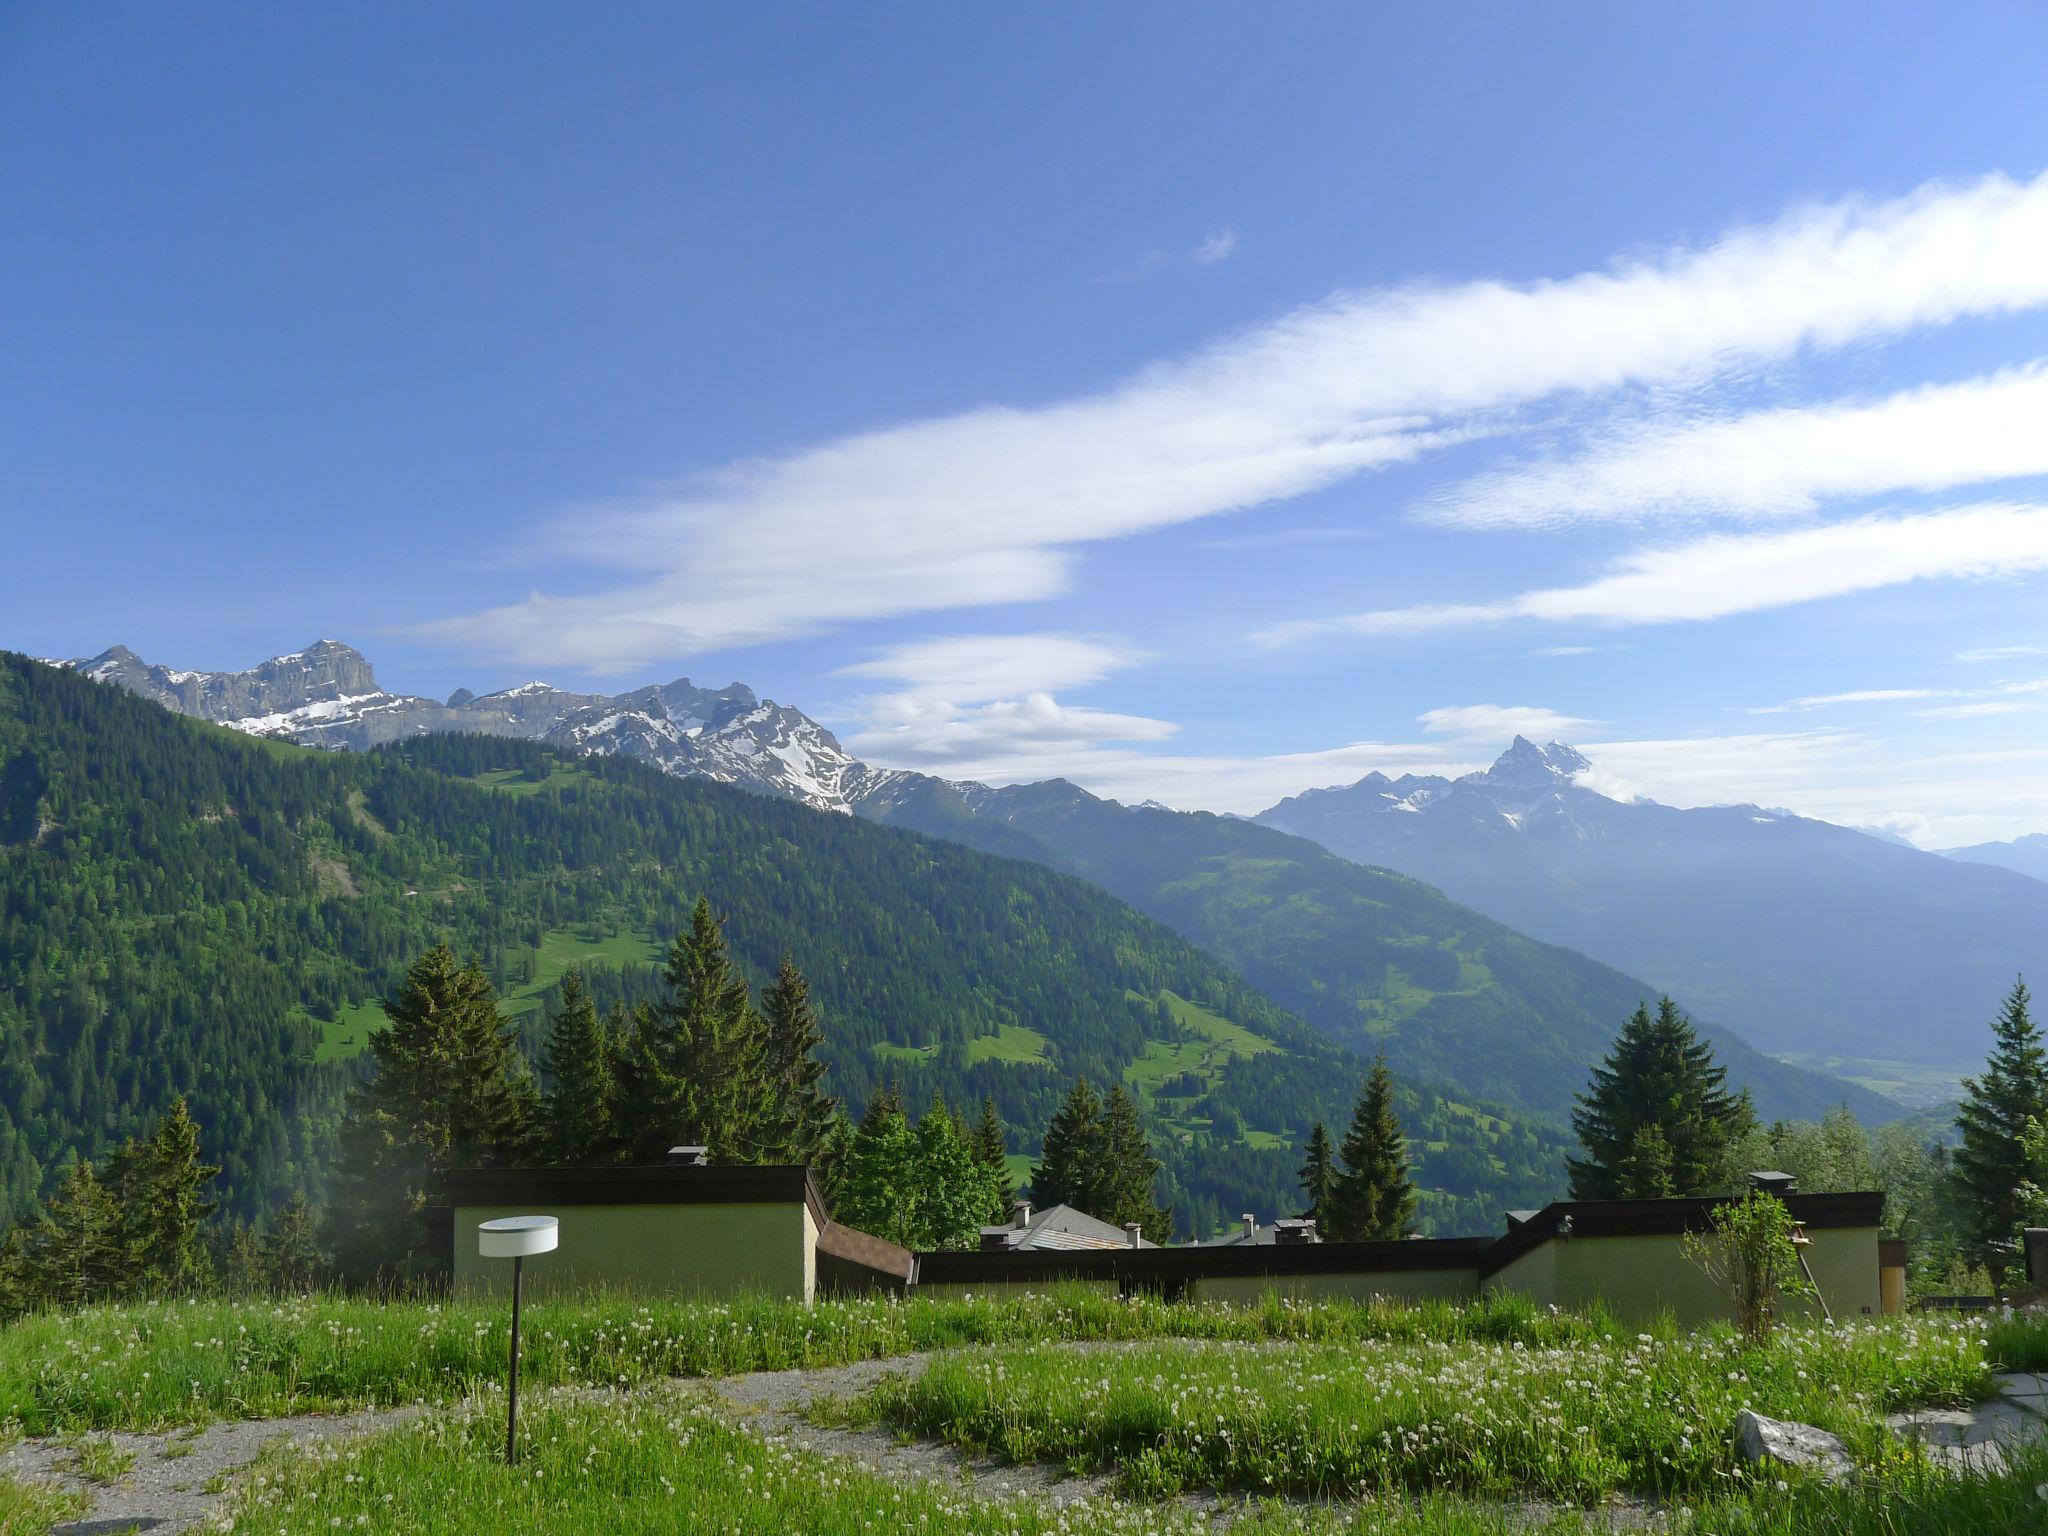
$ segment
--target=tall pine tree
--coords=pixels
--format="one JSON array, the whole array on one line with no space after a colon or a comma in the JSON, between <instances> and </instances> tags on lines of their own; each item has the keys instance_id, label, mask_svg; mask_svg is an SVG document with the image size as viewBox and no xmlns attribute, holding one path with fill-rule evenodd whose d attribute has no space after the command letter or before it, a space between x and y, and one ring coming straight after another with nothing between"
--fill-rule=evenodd
<instances>
[{"instance_id":1,"label":"tall pine tree","mask_svg":"<svg viewBox=\"0 0 2048 1536\"><path fill-rule=\"evenodd\" d=\"M1033 1167L1031 1178L1032 1197L1042 1208L1065 1203L1095 1215L1087 1203L1094 1198L1106 1154L1102 1126L1103 1104L1087 1078L1079 1078L1049 1123L1043 1141L1040 1162Z\"/></svg>"},{"instance_id":2,"label":"tall pine tree","mask_svg":"<svg viewBox=\"0 0 2048 1536\"><path fill-rule=\"evenodd\" d=\"M1139 1118L1136 1101L1122 1083L1115 1083L1103 1104L1099 1133L1102 1155L1093 1184L1076 1204L1111 1225L1124 1226L1134 1222L1156 1242L1164 1242L1171 1236L1172 1214L1155 1201L1154 1191L1162 1166L1152 1152Z\"/></svg>"},{"instance_id":3,"label":"tall pine tree","mask_svg":"<svg viewBox=\"0 0 2048 1536\"><path fill-rule=\"evenodd\" d=\"M1304 1217L1317 1223L1319 1235L1330 1238L1338 1174L1335 1151L1326 1127L1319 1119L1314 1123L1305 1152L1305 1161L1298 1173L1305 1200Z\"/></svg>"},{"instance_id":4,"label":"tall pine tree","mask_svg":"<svg viewBox=\"0 0 2048 1536\"><path fill-rule=\"evenodd\" d=\"M673 1144L704 1144L716 1163L758 1162L773 1146L778 1133L774 1087L767 1069L765 1029L751 1002L747 982L730 957L722 925L705 898L698 899L689 931L672 942L664 974L668 995L657 1007L642 1006L618 1065L619 1117L639 1161L656 1162Z\"/></svg>"},{"instance_id":5,"label":"tall pine tree","mask_svg":"<svg viewBox=\"0 0 2048 1536\"><path fill-rule=\"evenodd\" d=\"M997 1224L1007 1217L1015 1193L1007 1159L1007 1131L992 1097L984 1097L980 1115L970 1134L970 1147L977 1161L991 1172L992 1207L987 1219L988 1224Z\"/></svg>"},{"instance_id":6,"label":"tall pine tree","mask_svg":"<svg viewBox=\"0 0 2048 1536\"><path fill-rule=\"evenodd\" d=\"M159 1118L148 1139L126 1144L110 1166L109 1185L117 1195L123 1215L134 1282L154 1293L190 1294L206 1282L212 1270L203 1228L217 1206L206 1194L221 1167L202 1162L199 1132L181 1095Z\"/></svg>"},{"instance_id":7,"label":"tall pine tree","mask_svg":"<svg viewBox=\"0 0 2048 1536\"><path fill-rule=\"evenodd\" d=\"M615 1162L622 1151L612 1118L616 1041L600 1016L579 968L571 967L561 979L559 1009L550 1016L549 1036L543 1048L542 1065L548 1081L543 1102L541 1135L548 1154L556 1164L591 1166Z\"/></svg>"},{"instance_id":8,"label":"tall pine tree","mask_svg":"<svg viewBox=\"0 0 2048 1536\"><path fill-rule=\"evenodd\" d=\"M2030 1017L2030 997L2022 979L2016 982L1993 1025L1994 1045L1984 1073L1963 1083L1965 1095L1956 1120L1961 1138L1952 1155L1952 1177L1964 1218L1965 1234L1976 1256L2002 1284L2025 1211L2020 1184L2033 1178L2027 1139L2048 1124L2048 1057L2039 1028Z\"/></svg>"},{"instance_id":9,"label":"tall pine tree","mask_svg":"<svg viewBox=\"0 0 2048 1536\"><path fill-rule=\"evenodd\" d=\"M1574 1110L1572 1122L1586 1155L1568 1159L1572 1197L1580 1200L1622 1198L1625 1166L1645 1126L1655 1126L1668 1155L1670 1193L1687 1196L1711 1193L1728 1181L1729 1151L1755 1124L1747 1096L1728 1092L1725 1071L1669 996L1662 998L1654 1018L1642 1004L1629 1019ZM1642 1150L1663 1163L1647 1142Z\"/></svg>"},{"instance_id":10,"label":"tall pine tree","mask_svg":"<svg viewBox=\"0 0 2048 1536\"><path fill-rule=\"evenodd\" d=\"M766 1070L775 1090L776 1111L774 1156L779 1160L813 1166L825 1164L833 1151L840 1111L838 1103L824 1088L826 1065L819 1055L824 1038L806 979L787 953L783 954L775 980L763 994L761 1011L765 1029Z\"/></svg>"},{"instance_id":11,"label":"tall pine tree","mask_svg":"<svg viewBox=\"0 0 2048 1536\"><path fill-rule=\"evenodd\" d=\"M445 945L430 950L410 967L396 996L384 1004L388 1023L368 1036L373 1074L351 1091L345 1113L332 1219L337 1261L347 1275L359 1278L401 1274L417 1265L428 1236L420 1213L442 1197L445 1175L452 1169L501 1166L523 1159L531 1145L535 1100L532 1086L490 982L478 964L461 965Z\"/></svg>"},{"instance_id":12,"label":"tall pine tree","mask_svg":"<svg viewBox=\"0 0 2048 1536\"><path fill-rule=\"evenodd\" d=\"M1332 1239L1339 1241L1393 1240L1405 1236L1416 1212L1418 1197L1411 1177L1405 1139L1395 1111L1393 1078L1382 1054L1375 1062L1355 1108L1353 1120L1341 1148L1343 1166L1332 1193Z\"/></svg>"}]
</instances>

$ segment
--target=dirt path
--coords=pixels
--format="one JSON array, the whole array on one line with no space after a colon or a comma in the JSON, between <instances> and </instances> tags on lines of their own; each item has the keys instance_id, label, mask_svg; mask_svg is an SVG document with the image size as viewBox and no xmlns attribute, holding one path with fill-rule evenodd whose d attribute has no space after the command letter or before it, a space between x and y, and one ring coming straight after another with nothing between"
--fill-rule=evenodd
<instances>
[{"instance_id":1,"label":"dirt path","mask_svg":"<svg viewBox=\"0 0 2048 1536\"><path fill-rule=\"evenodd\" d=\"M122 1532L174 1533L196 1529L219 1508L228 1485L254 1461L264 1446L281 1439L305 1442L351 1437L391 1427L417 1417L422 1409L406 1407L336 1415L307 1415L280 1419L233 1421L159 1433L105 1433L17 1442L0 1455L0 1472L83 1495L92 1502L87 1516L55 1528L59 1536Z\"/></svg>"},{"instance_id":2,"label":"dirt path","mask_svg":"<svg viewBox=\"0 0 2048 1536\"><path fill-rule=\"evenodd\" d=\"M398 1426L429 1410L412 1407L234 1422L156 1433L119 1433L22 1440L0 1452L0 1473L57 1486L91 1500L88 1515L57 1528L57 1536L135 1531L164 1536L197 1530L220 1510L232 1485L266 1446L283 1439L303 1443L352 1437ZM1111 1474L1076 1474L1047 1463L1013 1465L982 1458L934 1441L903 1441L889 1428L853 1429L815 1425L807 1414L819 1399L856 1396L889 1376L917 1376L934 1357L913 1355L824 1368L767 1372L665 1384L657 1390L705 1393L730 1409L736 1422L757 1434L814 1453L849 1462L888 1479L944 1483L973 1497L999 1503L1026 1498L1056 1506L1113 1498L1115 1479ZM2005 1471L2004 1447L2048 1437L2048 1374L2002 1376L1999 1397L1969 1410L1923 1410L1892 1416L1894 1432L1925 1441L1932 1455L1960 1471L1997 1475ZM1666 1518L1651 1506L1629 1503L1587 1513L1588 1530L1661 1529ZM1225 1531L1243 1507L1242 1500L1198 1493L1170 1501L1171 1509ZM1521 1509L1533 1524L1554 1511L1533 1503Z\"/></svg>"}]
</instances>

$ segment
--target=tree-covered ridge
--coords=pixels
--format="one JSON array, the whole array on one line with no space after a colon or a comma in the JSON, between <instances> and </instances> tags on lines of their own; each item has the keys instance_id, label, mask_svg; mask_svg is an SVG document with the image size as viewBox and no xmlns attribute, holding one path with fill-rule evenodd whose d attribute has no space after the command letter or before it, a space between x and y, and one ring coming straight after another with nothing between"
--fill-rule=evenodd
<instances>
[{"instance_id":1,"label":"tree-covered ridge","mask_svg":"<svg viewBox=\"0 0 2048 1536\"><path fill-rule=\"evenodd\" d=\"M892 1075L910 1102L994 1103L1011 1127L1043 1127L1075 1076L1120 1081L1153 1043L1176 1044L1185 1030L1159 1000L1184 998L1278 1049L1225 1060L1173 1107L1177 1130L1161 1138L1169 1195L1183 1224L1296 1204L1293 1145L1315 1118L1339 1115L1360 1068L1203 952L1094 887L1052 871L608 758L567 760L528 742L441 736L361 755L317 752L244 738L10 654L0 657L0 1169L7 1212L20 1213L76 1156L103 1153L184 1093L224 1171L218 1187L230 1211L255 1212L324 1177L341 1093L357 1068L314 1063L329 1021L393 992L407 964L439 942L479 959L499 989L530 976L543 947L565 934L658 944L684 929L700 895L725 919L738 961L758 989L791 953L811 983L834 1093L856 1105ZM1424 1214L1490 1229L1499 1206L1555 1188L1560 1150L1554 1133L1512 1125L1422 1090L1411 1101L1425 1190L1441 1182L1473 1205L1433 1204ZM598 1005L650 997L659 983L650 966L589 969ZM1036 1064L974 1050L1008 1030L1043 1038ZM537 1056L541 1018L531 1018L524 1045Z\"/></svg>"}]
</instances>

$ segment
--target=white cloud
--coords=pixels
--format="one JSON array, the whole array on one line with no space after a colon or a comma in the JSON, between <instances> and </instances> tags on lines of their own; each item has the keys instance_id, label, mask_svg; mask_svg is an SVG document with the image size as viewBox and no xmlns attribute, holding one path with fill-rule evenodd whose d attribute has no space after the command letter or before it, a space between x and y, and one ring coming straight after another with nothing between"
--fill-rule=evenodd
<instances>
[{"instance_id":1,"label":"white cloud","mask_svg":"<svg viewBox=\"0 0 2048 1536\"><path fill-rule=\"evenodd\" d=\"M1919 719L1956 720L2014 714L2039 708L2035 704L2018 700L1982 700L1974 702L1932 707L1914 712Z\"/></svg>"},{"instance_id":2,"label":"white cloud","mask_svg":"<svg viewBox=\"0 0 2048 1536\"><path fill-rule=\"evenodd\" d=\"M1135 375L1107 391L1028 409L993 407L867 432L710 473L676 496L571 513L553 527L548 554L630 573L614 589L528 600L419 627L423 636L510 660L603 671L797 634L877 616L1044 599L1065 587L1070 547L1290 498L1488 430L1480 414L1559 393L1698 378L1742 364L2048 303L2048 175L2024 183L1997 176L1962 185L1931 185L1893 202L1846 201L1803 209L1700 249L1679 249L1554 282L1427 285L1338 296Z\"/></svg>"},{"instance_id":3,"label":"white cloud","mask_svg":"<svg viewBox=\"0 0 2048 1536\"><path fill-rule=\"evenodd\" d=\"M2048 646L2036 644L2016 644L1959 651L1954 659L1960 662L1973 663L1995 662L2044 656L2048 656Z\"/></svg>"},{"instance_id":4,"label":"white cloud","mask_svg":"<svg viewBox=\"0 0 2048 1536\"><path fill-rule=\"evenodd\" d=\"M1234 252L1239 240L1234 229L1227 227L1207 235L1190 253L1190 259L1198 265L1211 265L1227 260Z\"/></svg>"},{"instance_id":5,"label":"white cloud","mask_svg":"<svg viewBox=\"0 0 2048 1536\"><path fill-rule=\"evenodd\" d=\"M932 637L887 648L871 659L841 668L838 675L892 680L961 703L978 703L1033 692L1045 692L1087 685L1147 659L1144 653L1117 638L1042 633Z\"/></svg>"},{"instance_id":6,"label":"white cloud","mask_svg":"<svg viewBox=\"0 0 2048 1536\"><path fill-rule=\"evenodd\" d=\"M1639 625L1706 620L1923 580L2017 576L2048 567L2048 507L1987 503L1914 516L1863 518L1769 534L1715 536L1685 544L1634 551L1616 562L1608 574L1579 586L1536 590L1494 602L1427 605L1284 623L1252 638L1273 647L1333 636L1391 636L1500 623L1518 619Z\"/></svg>"},{"instance_id":7,"label":"white cloud","mask_svg":"<svg viewBox=\"0 0 2048 1536\"><path fill-rule=\"evenodd\" d=\"M1468 741L1487 741L1504 744L1517 735L1539 739L1557 739L1598 722L1542 708L1481 705L1434 708L1417 717L1426 733Z\"/></svg>"},{"instance_id":8,"label":"white cloud","mask_svg":"<svg viewBox=\"0 0 2048 1536\"><path fill-rule=\"evenodd\" d=\"M1866 689L1797 698L1778 705L1759 707L1749 710L1755 714L1773 714L1812 710L1836 705L1925 699L1937 696L1937 691L1924 688L1894 688L1890 689Z\"/></svg>"},{"instance_id":9,"label":"white cloud","mask_svg":"<svg viewBox=\"0 0 2048 1536\"><path fill-rule=\"evenodd\" d=\"M1673 513L1758 517L1810 512L1825 499L1897 491L1936 491L2007 478L2048 474L2048 367L2038 364L1985 378L1898 394L1880 401L1772 410L1725 420L1634 429L1574 458L1478 476L1418 510L1426 520L1466 527L1543 527L1585 520L1626 520Z\"/></svg>"}]
</instances>

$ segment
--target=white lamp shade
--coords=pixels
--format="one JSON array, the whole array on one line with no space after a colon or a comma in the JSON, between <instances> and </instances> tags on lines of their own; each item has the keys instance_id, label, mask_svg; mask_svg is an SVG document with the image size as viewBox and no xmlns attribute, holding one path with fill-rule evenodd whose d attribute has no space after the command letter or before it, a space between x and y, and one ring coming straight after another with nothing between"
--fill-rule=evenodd
<instances>
[{"instance_id":1,"label":"white lamp shade","mask_svg":"<svg viewBox=\"0 0 2048 1536\"><path fill-rule=\"evenodd\" d=\"M559 1225L557 1217L546 1215L528 1215L494 1219L479 1224L479 1251L482 1257L505 1258L524 1258L553 1251L558 1247Z\"/></svg>"}]
</instances>

